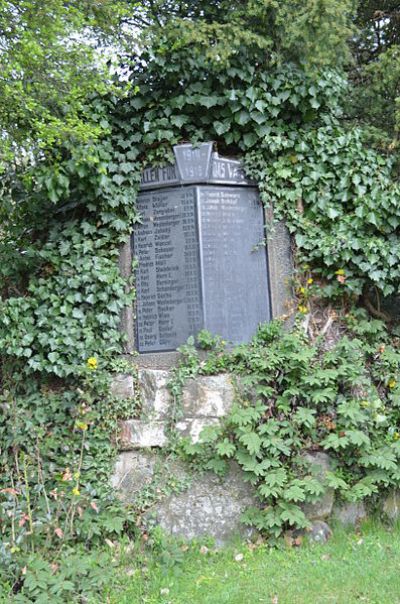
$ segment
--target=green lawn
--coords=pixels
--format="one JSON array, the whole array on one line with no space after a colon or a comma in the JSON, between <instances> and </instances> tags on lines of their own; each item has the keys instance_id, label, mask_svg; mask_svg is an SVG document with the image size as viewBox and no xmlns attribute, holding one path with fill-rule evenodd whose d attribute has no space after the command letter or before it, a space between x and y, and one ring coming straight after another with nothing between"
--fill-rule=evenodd
<instances>
[{"instance_id":1,"label":"green lawn","mask_svg":"<svg viewBox=\"0 0 400 604\"><path fill-rule=\"evenodd\" d=\"M200 546L194 546L184 553L178 547L163 563L155 559L148 559L139 564L134 564L126 558L115 583L104 595L102 602L113 604L253 604L261 603L276 604L400 604L400 526L389 530L369 523L357 534L337 529L327 545L308 544L297 548L282 547L275 549L260 546L253 550L244 545L234 546L216 552L212 547L208 553L200 554ZM243 554L243 559L236 560L238 554Z\"/></svg>"}]
</instances>

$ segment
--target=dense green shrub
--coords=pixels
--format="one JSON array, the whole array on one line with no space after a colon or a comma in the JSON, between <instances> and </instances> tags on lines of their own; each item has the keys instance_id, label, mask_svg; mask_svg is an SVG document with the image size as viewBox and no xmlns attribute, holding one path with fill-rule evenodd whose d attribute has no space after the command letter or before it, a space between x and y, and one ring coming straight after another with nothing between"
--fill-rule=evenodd
<instances>
[{"instance_id":1,"label":"dense green shrub","mask_svg":"<svg viewBox=\"0 0 400 604\"><path fill-rule=\"evenodd\" d=\"M226 371L232 372L237 380L236 406L221 427L204 428L199 444L186 440L180 446L185 456L208 469L224 473L229 459L237 460L244 473L245 479L255 485L262 504L260 508L247 511L244 520L269 534L277 536L286 526L305 527L308 523L301 504L317 502L329 487L335 489L344 500L354 502L370 498L381 490L400 485L400 389L399 385L400 353L397 343L391 343L382 322L366 320L361 314L356 323L356 333L351 331L328 350L323 337L311 343L300 326L291 332L284 331L281 324L275 322L262 326L250 345L238 347L227 353L219 346L205 361L200 358L195 348L187 345L183 350L186 359L178 370L170 387L178 389L188 376ZM324 478L315 473L303 456L305 451L326 451L332 457L333 467ZM210 339L201 334L201 343Z\"/></svg>"}]
</instances>

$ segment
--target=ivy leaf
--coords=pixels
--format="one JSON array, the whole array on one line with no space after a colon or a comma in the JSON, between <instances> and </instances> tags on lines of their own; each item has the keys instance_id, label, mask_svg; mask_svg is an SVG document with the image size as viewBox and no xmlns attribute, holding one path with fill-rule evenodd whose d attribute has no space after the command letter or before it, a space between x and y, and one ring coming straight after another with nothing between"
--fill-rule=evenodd
<instances>
[{"instance_id":1,"label":"ivy leaf","mask_svg":"<svg viewBox=\"0 0 400 604\"><path fill-rule=\"evenodd\" d=\"M231 124L229 120L227 120L224 122L218 121L214 122L214 127L215 131L219 136L227 132L228 132L231 127Z\"/></svg>"},{"instance_id":2,"label":"ivy leaf","mask_svg":"<svg viewBox=\"0 0 400 604\"><path fill-rule=\"evenodd\" d=\"M186 123L190 120L189 119L187 116L183 115L172 115L170 118L170 120L171 124L180 128Z\"/></svg>"},{"instance_id":3,"label":"ivy leaf","mask_svg":"<svg viewBox=\"0 0 400 604\"><path fill-rule=\"evenodd\" d=\"M245 147L247 148L251 147L256 144L258 140L258 136L254 133L247 133L243 135L243 140L242 138Z\"/></svg>"},{"instance_id":4,"label":"ivy leaf","mask_svg":"<svg viewBox=\"0 0 400 604\"><path fill-rule=\"evenodd\" d=\"M210 108L220 103L220 101L219 97L210 95L208 96L203 96L199 95L197 99L196 99L199 104L204 106L208 108Z\"/></svg>"},{"instance_id":5,"label":"ivy leaf","mask_svg":"<svg viewBox=\"0 0 400 604\"><path fill-rule=\"evenodd\" d=\"M251 119L249 112L244 110L239 111L241 112L236 113L234 118L237 124L242 125L244 125L248 123Z\"/></svg>"}]
</instances>

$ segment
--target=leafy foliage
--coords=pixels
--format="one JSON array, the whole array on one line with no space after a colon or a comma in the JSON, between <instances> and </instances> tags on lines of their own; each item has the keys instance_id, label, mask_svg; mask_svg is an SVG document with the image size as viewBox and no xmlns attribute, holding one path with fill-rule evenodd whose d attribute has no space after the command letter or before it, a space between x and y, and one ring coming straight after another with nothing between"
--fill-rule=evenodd
<instances>
[{"instance_id":1,"label":"leafy foliage","mask_svg":"<svg viewBox=\"0 0 400 604\"><path fill-rule=\"evenodd\" d=\"M53 230L48 242L37 254L43 263L36 279L30 280L25 297L10 298L2 304L2 333L0 344L5 358L22 359L29 370L51 373L60 376L65 376L76 372L76 365L92 356L103 356L120 350L121 338L119 327L121 309L132 301L132 294L125 294L126 282L121 276L118 267L118 248L110 248L109 238L102 236L92 223L67 223L59 230Z\"/></svg>"},{"instance_id":2,"label":"leafy foliage","mask_svg":"<svg viewBox=\"0 0 400 604\"><path fill-rule=\"evenodd\" d=\"M221 371L221 364L237 378L237 405L222 426L205 429L198 444L183 441L181 449L185 456L208 468L222 472L228 459L235 459L243 470L245 478L256 486L262 505L246 512L244 520L271 535L278 536L286 526L304 527L308 524L303 505L317 502L328 488L333 488L347 501L357 501L370 497L381 489L399 485L399 403L398 384L400 365L400 352L397 344L388 344L384 330L368 345L350 332L329 349L324 349L322 341L311 345L300 328L286 334L277 322L262 327L250 345L237 347L230 352L218 352L220 363L201 361L194 348L190 351L189 362L193 368L196 357L199 374ZM312 464L312 451L326 451L331 457L333 466L330 472L323 472ZM311 458L303 454L311 451Z\"/></svg>"},{"instance_id":3,"label":"leafy foliage","mask_svg":"<svg viewBox=\"0 0 400 604\"><path fill-rule=\"evenodd\" d=\"M171 145L184 141L214 140L218 152L246 155L247 171L258 180L267 207L272 203L296 235L299 258L316 277L310 292L322 285L330 298L347 292L355 297L373 286L385 295L398 291L398 186L393 184L390 161L367 148L361 133L342 124L348 90L343 73L335 69L348 61L350 0L293 2L126 2L132 12L112 15L115 2L45 3L25 1L1 3L3 75L0 84L5 102L0 107L3 137L0 251L1 297L0 332L3 415L1 419L2 572L20 602L37 600L46 589L54 602L88 595L105 561L89 554L100 541L131 528L131 517L119 509L105 480L114 454L109 439L117 420L133 410L109 397L106 372L113 369L113 356L123 351L117 324L120 310L133 300L133 283L123 281L116 267L118 249L138 219L135 201L142 164L171 159ZM185 380L190 376L229 369L239 373L254 395L242 397L224 429L204 434L205 448L186 444L186 453L221 473L228 459L236 459L267 505L249 513L248 520L276 535L287 525L305 526L302 504L317 499L329 485L354 501L398 481L398 344L390 344L382 325L354 312L348 319L354 338L344 338L332 351L323 351L319 343L309 344L299 331L285 335L275 323L262 328L252 344L225 355L222 341L203 332L199 343L211 353L201 365L189 342L188 363L177 370L172 389L177 401ZM91 35L106 34L120 16L130 23L149 23L142 34L140 54L124 54L126 82L116 86L87 43ZM340 470L328 475L323 485L297 454L312 444L332 452ZM88 556L94 569L81 568L79 588L66 567L51 567L59 553L77 567L71 546ZM365 381L363 396L353 389Z\"/></svg>"},{"instance_id":4,"label":"leafy foliage","mask_svg":"<svg viewBox=\"0 0 400 604\"><path fill-rule=\"evenodd\" d=\"M13 373L3 372L3 380L7 380L1 396L0 438L2 445L0 457L2 472L0 483L0 515L2 582L8 580L19 602L35 602L51 594L53 602L76 601L80 593L86 597L101 588L107 576L105 566L109 564L109 556L101 552L104 539L112 539L121 535L123 530L134 533L133 518L111 494L109 484L114 448L110 439L110 431L115 430L117 418L132 414L133 409L109 395L109 374L100 369L93 361L82 367L76 366L75 377L65 384L47 379L27 381ZM65 561L60 563L60 551Z\"/></svg>"},{"instance_id":5,"label":"leafy foliage","mask_svg":"<svg viewBox=\"0 0 400 604\"><path fill-rule=\"evenodd\" d=\"M326 126L308 131L290 130L283 133L273 132L265 137L263 145L265 149L248 155L249 171L259 182L266 203L273 201L277 214L288 221L289 227L295 234L295 239L303 262L311 267L327 286L326 293L330 296L346 294L357 295L373 286L384 296L397 292L400 284L400 274L396 268L400 264L398 232L400 221L399 197L400 191L398 183L393 180L390 160L363 146L362 132L355 130L349 132L339 127ZM264 154L268 148L270 155L269 162Z\"/></svg>"},{"instance_id":6,"label":"leafy foliage","mask_svg":"<svg viewBox=\"0 0 400 604\"><path fill-rule=\"evenodd\" d=\"M116 43L117 35L116 29L125 9L125 3L116 4L107 0L100 3L80 1L72 3L66 3L60 0L49 0L45 3L34 0L1 0L0 8L1 77L0 82L1 99L0 108L0 121L2 126L1 159L12 157L17 147L32 149L50 147L59 141L73 137L75 141L84 142L97 134L98 130L85 120L83 109L88 94L95 92L103 93L113 87L109 71L95 48L103 43Z\"/></svg>"},{"instance_id":7,"label":"leafy foliage","mask_svg":"<svg viewBox=\"0 0 400 604\"><path fill-rule=\"evenodd\" d=\"M360 125L368 129L374 141L390 151L398 153L398 145L397 140L400 123L399 106L399 75L400 25L398 6L397 0L367 0L358 3L356 19L357 35L353 38L351 46L355 60L350 72L354 86L347 108L349 115Z\"/></svg>"}]
</instances>

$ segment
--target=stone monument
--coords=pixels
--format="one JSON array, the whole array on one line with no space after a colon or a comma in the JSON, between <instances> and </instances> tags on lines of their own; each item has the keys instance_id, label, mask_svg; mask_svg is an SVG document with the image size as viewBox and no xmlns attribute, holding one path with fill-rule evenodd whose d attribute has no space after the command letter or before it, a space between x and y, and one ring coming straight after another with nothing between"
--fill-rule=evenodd
<instances>
[{"instance_id":1,"label":"stone monument","mask_svg":"<svg viewBox=\"0 0 400 604\"><path fill-rule=\"evenodd\" d=\"M176 164L162 168L148 168L144 171L137 203L142 220L132 235L133 253L139 263L136 274L137 296L136 342L139 353L169 351L174 350L203 328L220 335L229 342L235 344L249 341L259 324L271 319L267 250L263 243L265 238L263 210L256 187L246 179L238 161L225 159L212 152L212 143L205 143L196 148L189 144L175 147Z\"/></svg>"},{"instance_id":2,"label":"stone monument","mask_svg":"<svg viewBox=\"0 0 400 604\"><path fill-rule=\"evenodd\" d=\"M244 509L257 503L254 492L243 480L238 467L233 464L223 482L210 473L192 475L180 464L171 466L159 451L167 446L171 419L175 412L176 401L168 387L171 377L170 368L176 364L178 347L204 327L232 344L249 341L260 323L275 317L290 314L291 299L290 282L292 267L289 235L283 223L273 223L271 208L265 214L257 186L246 177L239 161L221 157L213 151L212 142L194 146L187 144L175 146L175 163L164 167L149 167L144 170L137 205L142 219L121 251L120 260L121 274L127 278L131 276L132 260L136 259L136 305L124 308L122 328L127 337L126 354L134 353L133 360L137 368L135 380L130 373L116 375L112 387L113 396L135 401L133 416L121 422L117 441L120 451L112 481L124 501L134 502L140 488L159 483L159 477L181 487L152 506L156 521L168 532L188 538L211 535L220 543L237 531L244 531L240 519ZM238 385L227 373L213 376L196 376L184 385L180 403L181 415L174 425L175 432L198 442L203 428L217 424L232 410Z\"/></svg>"},{"instance_id":3,"label":"stone monument","mask_svg":"<svg viewBox=\"0 0 400 604\"><path fill-rule=\"evenodd\" d=\"M187 338L203 329L219 335L230 344L247 343L255 333L259 324L287 312L287 302L290 298L288 282L291 273L290 240L284 225L277 224L267 238L265 213L256 184L247 178L239 160L221 157L213 151L213 143L204 143L199 145L183 144L174 147L175 163L162 167L148 167L143 171L137 205L141 220L135 227L129 244L122 251L120 263L123 274L128 277L133 257L138 262L135 276L137 293L135 309L126 309L123 318L123 328L128 337L127 353L138 351L141 357L158 358L157 362L186 342Z\"/></svg>"}]
</instances>

